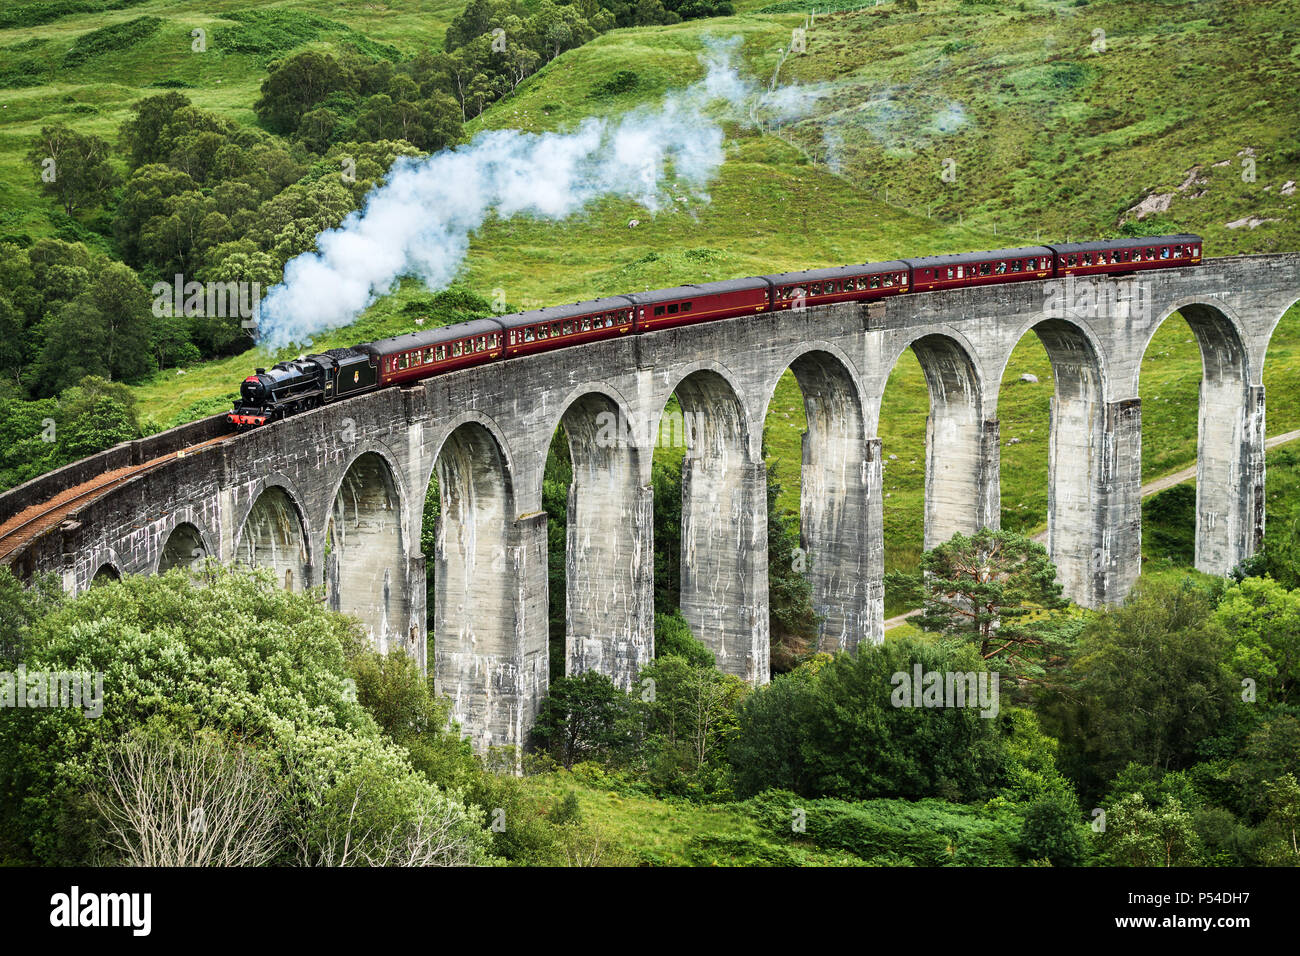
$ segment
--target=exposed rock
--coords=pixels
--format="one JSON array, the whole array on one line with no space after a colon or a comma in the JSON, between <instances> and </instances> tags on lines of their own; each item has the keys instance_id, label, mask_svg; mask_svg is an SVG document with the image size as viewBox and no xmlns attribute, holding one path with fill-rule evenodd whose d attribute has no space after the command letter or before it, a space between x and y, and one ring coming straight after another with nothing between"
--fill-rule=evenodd
<instances>
[{"instance_id":1,"label":"exposed rock","mask_svg":"<svg viewBox=\"0 0 1300 956\"><path fill-rule=\"evenodd\" d=\"M1156 213L1162 213L1168 211L1176 193L1153 194L1149 195L1126 212L1140 221L1147 216Z\"/></svg>"},{"instance_id":2,"label":"exposed rock","mask_svg":"<svg viewBox=\"0 0 1300 956\"><path fill-rule=\"evenodd\" d=\"M1039 380L1037 376L1031 373L1023 373L1018 379L1022 382L1037 384Z\"/></svg>"},{"instance_id":3,"label":"exposed rock","mask_svg":"<svg viewBox=\"0 0 1300 956\"><path fill-rule=\"evenodd\" d=\"M1273 218L1268 218L1247 217L1224 224L1227 229L1238 229L1247 226L1253 229L1267 222L1275 222L1280 220Z\"/></svg>"}]
</instances>

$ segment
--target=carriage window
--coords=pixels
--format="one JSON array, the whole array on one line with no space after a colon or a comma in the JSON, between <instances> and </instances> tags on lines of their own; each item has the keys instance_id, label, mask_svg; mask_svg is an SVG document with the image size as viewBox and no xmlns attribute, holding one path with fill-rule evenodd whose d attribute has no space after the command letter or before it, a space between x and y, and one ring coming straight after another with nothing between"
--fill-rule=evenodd
<instances>
[{"instance_id":1,"label":"carriage window","mask_svg":"<svg viewBox=\"0 0 1300 956\"><path fill-rule=\"evenodd\" d=\"M451 352L452 357L458 357L462 355L463 349L463 345L460 341L452 343Z\"/></svg>"},{"instance_id":2,"label":"carriage window","mask_svg":"<svg viewBox=\"0 0 1300 956\"><path fill-rule=\"evenodd\" d=\"M446 348L443 344L436 347L435 354L437 360L442 362L446 357Z\"/></svg>"},{"instance_id":3,"label":"carriage window","mask_svg":"<svg viewBox=\"0 0 1300 956\"><path fill-rule=\"evenodd\" d=\"M619 315L621 325L622 324L630 324L632 317L632 310L623 310Z\"/></svg>"},{"instance_id":4,"label":"carriage window","mask_svg":"<svg viewBox=\"0 0 1300 956\"><path fill-rule=\"evenodd\" d=\"M1067 257L1067 265L1071 266L1075 266L1077 264L1078 258L1076 255L1072 254Z\"/></svg>"},{"instance_id":5,"label":"carriage window","mask_svg":"<svg viewBox=\"0 0 1300 956\"><path fill-rule=\"evenodd\" d=\"M583 317L581 321L581 330L585 332L591 330L592 326L592 322L591 317Z\"/></svg>"},{"instance_id":6,"label":"carriage window","mask_svg":"<svg viewBox=\"0 0 1300 956\"><path fill-rule=\"evenodd\" d=\"M535 331L534 327L527 327L524 331L524 342L533 342L535 338Z\"/></svg>"},{"instance_id":7,"label":"carriage window","mask_svg":"<svg viewBox=\"0 0 1300 956\"><path fill-rule=\"evenodd\" d=\"M655 306L653 313L656 316L662 316L665 312L665 306Z\"/></svg>"},{"instance_id":8,"label":"carriage window","mask_svg":"<svg viewBox=\"0 0 1300 956\"><path fill-rule=\"evenodd\" d=\"M409 360L409 356L404 353L398 357L398 370L404 370L408 368Z\"/></svg>"},{"instance_id":9,"label":"carriage window","mask_svg":"<svg viewBox=\"0 0 1300 956\"><path fill-rule=\"evenodd\" d=\"M1164 246L1166 247L1161 247L1160 254L1160 259L1168 259L1170 255L1170 251L1168 246Z\"/></svg>"},{"instance_id":10,"label":"carriage window","mask_svg":"<svg viewBox=\"0 0 1300 956\"><path fill-rule=\"evenodd\" d=\"M990 263L983 263L979 265L979 274L983 276L988 276L991 272L991 267Z\"/></svg>"},{"instance_id":11,"label":"carriage window","mask_svg":"<svg viewBox=\"0 0 1300 956\"><path fill-rule=\"evenodd\" d=\"M950 279L954 278L954 269L951 267L947 267L947 278Z\"/></svg>"},{"instance_id":12,"label":"carriage window","mask_svg":"<svg viewBox=\"0 0 1300 956\"><path fill-rule=\"evenodd\" d=\"M667 314L676 314L678 310L678 305L675 303L667 306Z\"/></svg>"},{"instance_id":13,"label":"carriage window","mask_svg":"<svg viewBox=\"0 0 1300 956\"><path fill-rule=\"evenodd\" d=\"M1183 247L1177 245L1172 247L1172 254L1174 258L1181 258L1183 255Z\"/></svg>"},{"instance_id":14,"label":"carriage window","mask_svg":"<svg viewBox=\"0 0 1300 956\"><path fill-rule=\"evenodd\" d=\"M573 326L572 322L566 322L563 326L563 334L568 335L573 331Z\"/></svg>"},{"instance_id":15,"label":"carriage window","mask_svg":"<svg viewBox=\"0 0 1300 956\"><path fill-rule=\"evenodd\" d=\"M683 313L687 313L691 311L693 303L691 302L686 302L681 304L681 310Z\"/></svg>"}]
</instances>

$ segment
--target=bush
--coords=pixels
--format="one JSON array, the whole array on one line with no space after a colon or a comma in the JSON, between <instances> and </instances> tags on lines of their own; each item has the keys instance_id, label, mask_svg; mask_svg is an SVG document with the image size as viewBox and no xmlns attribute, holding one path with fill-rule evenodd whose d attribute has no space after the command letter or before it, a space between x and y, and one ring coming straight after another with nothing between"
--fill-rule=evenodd
<instances>
[{"instance_id":1,"label":"bush","mask_svg":"<svg viewBox=\"0 0 1300 956\"><path fill-rule=\"evenodd\" d=\"M325 609L313 595L286 593L266 573L248 574L209 565L197 579L180 568L158 578L133 577L92 589L35 623L28 632L24 662L28 671L75 671L102 675L102 715L93 720L74 708L28 709L0 708L0 837L9 856L46 863L79 864L95 860L106 849L83 824L94 816L88 794L102 790L105 755L147 722L179 734L206 731L262 752L285 786L280 818L280 863L309 853L315 862L340 862L325 851L337 845L343 820L352 806L378 843L355 846L353 860L457 860L481 857L487 839L469 811L414 771L406 751L385 739L348 684L347 657L362 645L359 624ZM439 856L411 835L437 833L451 846Z\"/></svg>"},{"instance_id":2,"label":"bush","mask_svg":"<svg viewBox=\"0 0 1300 956\"><path fill-rule=\"evenodd\" d=\"M1027 861L1047 860L1054 866L1079 866L1086 861L1089 849L1086 825L1081 822L1079 807L1073 795L1052 794L1033 801L1024 809L1022 817L1023 822L1017 847L1021 859Z\"/></svg>"},{"instance_id":3,"label":"bush","mask_svg":"<svg viewBox=\"0 0 1300 956\"><path fill-rule=\"evenodd\" d=\"M885 865L943 866L948 865L992 866L1016 865L1020 860L1015 851L1020 825L1016 815L1008 810L983 810L932 799L914 802L892 799L879 799L854 803L832 799L807 800L788 792L772 790L746 802L745 808L767 832L790 839L806 839L823 848L845 850L863 859Z\"/></svg>"},{"instance_id":4,"label":"bush","mask_svg":"<svg viewBox=\"0 0 1300 956\"><path fill-rule=\"evenodd\" d=\"M874 797L941 798L956 801L985 800L1015 780L1023 760L1011 747L1019 731L1014 709L1005 709L988 719L973 707L899 707L892 704L893 674L911 675L916 664L925 672L985 672L984 662L971 646L906 639L859 647L855 655L843 654L811 673L777 677L769 687L756 690L741 707L739 731L730 749L737 791L745 796L773 786L789 786L802 795L862 799Z\"/></svg>"}]
</instances>

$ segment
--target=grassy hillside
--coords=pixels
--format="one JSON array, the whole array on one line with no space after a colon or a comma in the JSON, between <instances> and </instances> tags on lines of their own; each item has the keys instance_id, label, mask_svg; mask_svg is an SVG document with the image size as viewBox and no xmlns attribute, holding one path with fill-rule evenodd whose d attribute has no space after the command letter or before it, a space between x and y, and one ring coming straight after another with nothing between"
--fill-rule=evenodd
<instances>
[{"instance_id":1,"label":"grassy hillside","mask_svg":"<svg viewBox=\"0 0 1300 956\"><path fill-rule=\"evenodd\" d=\"M697 56L707 36L740 36L744 66L757 77L828 85L812 116L780 130L729 124L728 160L706 203L691 201L652 216L632 204L610 201L569 222L493 221L476 236L458 282L488 298L499 288L516 307L572 300L605 293L832 263L1006 245L1039 237L1114 235L1142 201L1159 210L1136 228L1201 232L1209 255L1300 248L1295 196L1282 188L1300 175L1294 76L1300 61L1300 2L987 2L936 0L909 14L891 4L819 17L807 27L807 55L779 59L807 5L742 1L737 17L612 32L558 58L468 128L563 129L590 115L615 115L703 75ZM232 19L248 3L147 0L0 29L0 234L83 236L109 246L92 223L71 222L36 191L33 171L23 158L32 134L52 119L110 137L134 100L162 88L180 88L199 105L248 124L267 61L292 49L352 46L381 55L437 45L460 0L286 2L257 5L259 19ZM1001 393L1003 523L1033 530L1045 521L1050 366L1036 338L1027 336L1007 369ZM1143 363L1143 477L1167 473L1194 461L1199 355L1185 324L1175 317L1159 331ZM919 368L910 354L901 359L886 392L880 432L891 460L885 475L888 561L908 567L919 552L927 396ZM224 407L240 377L267 357L248 354L187 371L161 373L136 388L139 406L157 428ZM1300 314L1293 313L1278 331L1265 372L1271 434L1300 427ZM767 436L789 507L797 510L799 440L804 424L797 386L788 374L773 401ZM354 325L315 344L337 344L408 329L428 291L409 281ZM92 31L154 16L113 43ZM206 30L207 52L191 53L191 29ZM632 75L612 94L608 81L622 70ZM1244 181L1242 160L1254 160L1255 181Z\"/></svg>"}]
</instances>

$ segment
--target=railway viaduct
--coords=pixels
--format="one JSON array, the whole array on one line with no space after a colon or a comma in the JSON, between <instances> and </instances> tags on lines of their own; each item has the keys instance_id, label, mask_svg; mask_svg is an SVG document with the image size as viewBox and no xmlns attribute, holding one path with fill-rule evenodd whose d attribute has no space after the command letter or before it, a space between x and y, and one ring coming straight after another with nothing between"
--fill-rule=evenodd
<instances>
[{"instance_id":1,"label":"railway viaduct","mask_svg":"<svg viewBox=\"0 0 1300 956\"><path fill-rule=\"evenodd\" d=\"M824 650L883 639L882 460L877 428L882 392L900 354L911 347L925 372L931 399L926 442L925 546L1000 521L998 389L1010 354L1024 334L1037 333L1050 356L1056 386L1051 408L1048 547L1068 596L1089 607L1121 600L1140 571L1140 361L1157 326L1176 311L1188 320L1202 351L1195 565L1224 574L1259 546L1264 522L1264 395L1260 371L1272 330L1300 294L1300 253L1207 260L1198 266L1113 279L1042 281L903 296L872 304L845 304L678 328L467 370L360 397L172 456L175 447L219 434L218 418L108 451L0 496L0 522L115 464L166 455L166 460L81 503L3 559L22 573L57 571L69 593L87 589L98 574L156 573L200 555L269 568L290 589L323 585L331 606L360 617L381 649L404 648L429 667L476 746L522 743L548 684L547 540L541 481L552 434L564 424L575 469L568 500L566 657L569 673L595 668L628 687L653 652L653 507L682 507L681 604L686 618L726 671L762 683L768 675L766 504L761 429L777 380L791 368L803 391L808 423L803 445L801 518ZM666 404L676 394L687 426L682 502L652 502L651 453ZM420 540L426 492L436 476L441 516L436 529L433 634L426 635L426 568Z\"/></svg>"}]
</instances>

